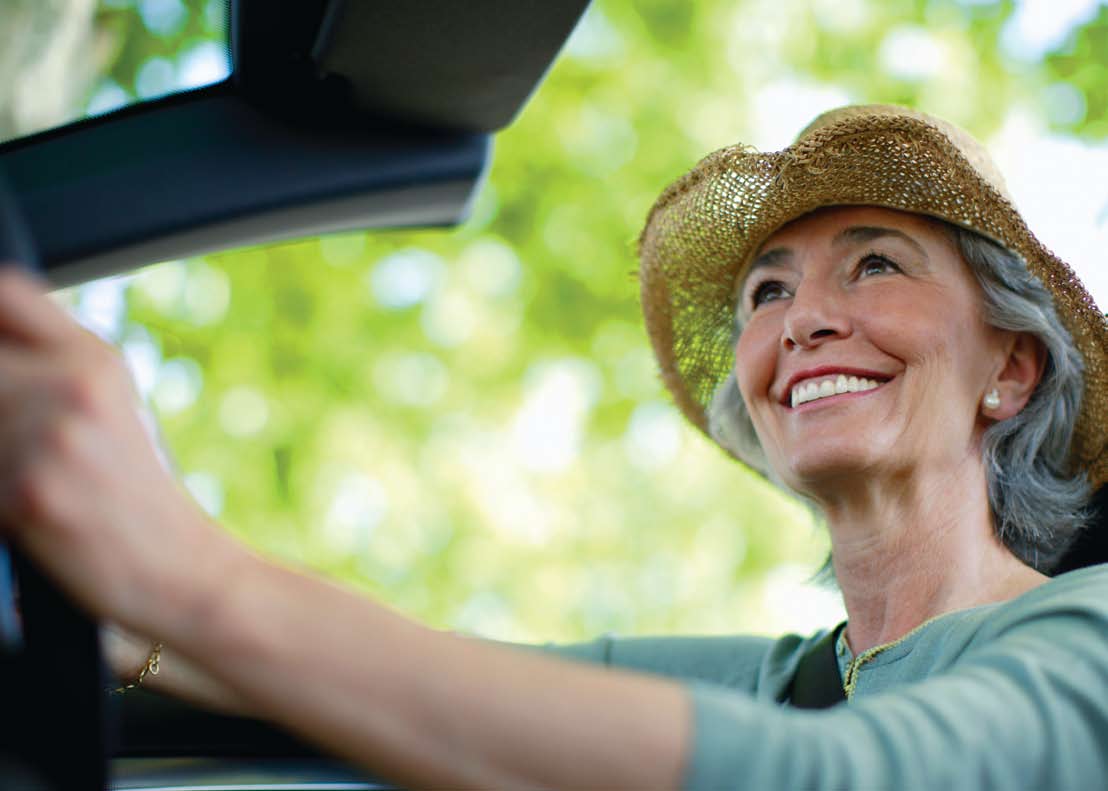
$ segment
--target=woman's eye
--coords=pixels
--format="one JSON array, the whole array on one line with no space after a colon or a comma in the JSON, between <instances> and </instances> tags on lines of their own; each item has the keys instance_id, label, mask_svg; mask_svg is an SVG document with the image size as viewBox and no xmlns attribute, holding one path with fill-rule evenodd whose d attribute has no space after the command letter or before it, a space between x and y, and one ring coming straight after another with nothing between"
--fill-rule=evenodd
<instances>
[{"instance_id":1,"label":"woman's eye","mask_svg":"<svg viewBox=\"0 0 1108 791\"><path fill-rule=\"evenodd\" d=\"M859 275L866 276L900 271L899 266L894 262L885 256L876 254L870 254L861 260L859 267Z\"/></svg>"},{"instance_id":2,"label":"woman's eye","mask_svg":"<svg viewBox=\"0 0 1108 791\"><path fill-rule=\"evenodd\" d=\"M767 281L758 285L752 293L751 301L754 308L762 304L786 297L788 293L784 285L777 281Z\"/></svg>"}]
</instances>

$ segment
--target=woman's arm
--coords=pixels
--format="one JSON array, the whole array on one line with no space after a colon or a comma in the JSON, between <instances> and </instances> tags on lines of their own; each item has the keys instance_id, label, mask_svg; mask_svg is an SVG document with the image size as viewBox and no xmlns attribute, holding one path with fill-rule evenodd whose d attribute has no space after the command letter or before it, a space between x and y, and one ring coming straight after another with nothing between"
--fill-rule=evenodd
<instances>
[{"instance_id":1,"label":"woman's arm","mask_svg":"<svg viewBox=\"0 0 1108 791\"><path fill-rule=\"evenodd\" d=\"M566 663L523 650L491 645L425 629L369 601L312 578L301 576L259 559L210 522L159 460L155 445L139 414L139 402L119 354L77 325L28 278L12 271L0 271L0 535L18 542L36 563L90 613L138 634L157 635L200 671L230 690L254 714L267 717L327 749L408 784L448 786L673 787L679 783L688 728L686 696L677 684Z\"/></svg>"},{"instance_id":2,"label":"woman's arm","mask_svg":"<svg viewBox=\"0 0 1108 791\"><path fill-rule=\"evenodd\" d=\"M181 612L205 613L202 617L180 619L166 639L181 646L189 659L242 696L250 709L353 761L410 785L466 787L678 787L684 764L690 716L685 690L668 681L556 660L531 651L496 645L427 629L342 588L253 559L245 559L231 585L214 598L201 594L202 602L182 604Z\"/></svg>"},{"instance_id":3,"label":"woman's arm","mask_svg":"<svg viewBox=\"0 0 1108 791\"><path fill-rule=\"evenodd\" d=\"M685 735L685 696L671 684L551 659L524 648L517 649L422 628L357 595L254 559L222 599L199 605L214 616L185 621L185 630L177 635L172 616L162 620L174 640L192 650L163 649L160 674L146 678L143 685L225 713L270 719L337 754L408 784L489 787L515 786L572 787L593 786L676 787ZM115 626L105 630L104 643L110 663L124 679L135 676L149 654L151 642ZM644 755L668 756L670 766L643 760ZM184 605L173 609L185 614L197 608Z\"/></svg>"}]
</instances>

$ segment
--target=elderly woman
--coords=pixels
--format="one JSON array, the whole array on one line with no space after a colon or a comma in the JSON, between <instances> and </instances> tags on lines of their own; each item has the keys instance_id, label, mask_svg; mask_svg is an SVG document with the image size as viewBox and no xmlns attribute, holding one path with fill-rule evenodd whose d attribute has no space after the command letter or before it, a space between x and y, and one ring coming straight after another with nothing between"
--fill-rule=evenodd
<instances>
[{"instance_id":1,"label":"elderly woman","mask_svg":"<svg viewBox=\"0 0 1108 791\"><path fill-rule=\"evenodd\" d=\"M1087 500L1106 473L1107 336L1104 320L1072 272L1029 233L983 150L962 131L914 111L875 106L848 108L818 118L790 148L769 155L734 146L711 155L659 197L641 238L643 311L665 381L683 412L731 453L820 507L831 535L831 564L850 618L843 626L808 638L607 639L581 646L521 649L428 630L365 598L260 560L210 523L160 465L134 405L134 393L115 355L75 325L29 282L8 272L0 277L0 452L4 529L89 611L161 646L128 657L127 641L113 643L115 667L169 692L270 719L340 755L409 784L460 787L1099 788L1108 772L1108 570L1100 566L1049 578L1053 565L1083 527ZM850 700L820 712L800 710L804 670L821 645L830 647L832 688Z\"/></svg>"}]
</instances>

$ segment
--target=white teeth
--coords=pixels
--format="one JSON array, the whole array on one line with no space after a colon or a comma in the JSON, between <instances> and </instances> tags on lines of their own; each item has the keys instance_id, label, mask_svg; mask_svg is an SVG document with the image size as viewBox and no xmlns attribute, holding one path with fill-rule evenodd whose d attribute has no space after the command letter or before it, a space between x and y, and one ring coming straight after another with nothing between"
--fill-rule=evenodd
<instances>
[{"instance_id":1,"label":"white teeth","mask_svg":"<svg viewBox=\"0 0 1108 791\"><path fill-rule=\"evenodd\" d=\"M794 408L806 402L839 394L872 390L878 387L879 383L875 380L840 374L833 379L825 379L821 381L811 380L798 384L792 388L790 396L791 404Z\"/></svg>"}]
</instances>

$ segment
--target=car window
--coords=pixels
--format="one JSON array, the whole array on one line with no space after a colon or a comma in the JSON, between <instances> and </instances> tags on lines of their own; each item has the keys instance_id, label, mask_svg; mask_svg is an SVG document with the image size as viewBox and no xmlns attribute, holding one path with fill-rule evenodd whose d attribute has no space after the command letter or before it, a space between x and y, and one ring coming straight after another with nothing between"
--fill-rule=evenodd
<instances>
[{"instance_id":1,"label":"car window","mask_svg":"<svg viewBox=\"0 0 1108 791\"><path fill-rule=\"evenodd\" d=\"M4 0L1 33L4 44L0 65L6 76L0 91L0 142L146 101L220 82L229 76L231 68L227 34L227 0L99 0L95 2L40 3Z\"/></svg>"},{"instance_id":2,"label":"car window","mask_svg":"<svg viewBox=\"0 0 1108 791\"><path fill-rule=\"evenodd\" d=\"M724 456L683 422L662 389L639 319L633 241L660 188L709 151L741 140L766 149L784 146L816 112L850 101L906 101L958 121L991 143L1018 202L1052 247L1074 264L1104 305L1108 282L1095 266L1108 242L1108 123L1102 38L1108 31L1108 8L1091 4L1061 12L1055 4L936 1L893 5L878 0L664 3L601 0L593 5L546 81L516 122L498 137L492 170L467 222L457 229L341 234L162 263L62 293L80 320L119 344L159 422L183 481L209 512L262 551L341 578L436 626L514 640L574 640L601 633L810 631L842 617L834 592L806 582L826 555L827 541L805 507ZM137 73L154 57L177 64L190 49L218 39L209 3L103 3L93 20L140 19L146 7L186 9L187 17L175 38L155 35L106 57L108 80L137 97Z\"/></svg>"}]
</instances>

